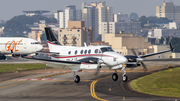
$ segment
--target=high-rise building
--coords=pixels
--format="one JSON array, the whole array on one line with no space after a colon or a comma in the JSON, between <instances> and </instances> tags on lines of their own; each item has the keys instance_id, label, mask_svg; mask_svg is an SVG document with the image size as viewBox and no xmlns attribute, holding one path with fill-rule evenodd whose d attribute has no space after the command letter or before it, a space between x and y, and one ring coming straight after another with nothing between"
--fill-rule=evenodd
<instances>
[{"instance_id":1,"label":"high-rise building","mask_svg":"<svg viewBox=\"0 0 180 101\"><path fill-rule=\"evenodd\" d=\"M124 14L118 13L119 14L114 14L114 22L128 22L129 18L128 20L128 14Z\"/></svg>"},{"instance_id":2,"label":"high-rise building","mask_svg":"<svg viewBox=\"0 0 180 101\"><path fill-rule=\"evenodd\" d=\"M85 21L85 27L89 27L91 26L93 28L95 36L94 34L94 37L96 41L99 36L99 34L102 34L101 29L101 23L104 22L113 22L113 8L111 7L106 6L106 3L104 2L93 2L89 5L85 4L87 3L82 3L82 20Z\"/></svg>"},{"instance_id":3,"label":"high-rise building","mask_svg":"<svg viewBox=\"0 0 180 101\"><path fill-rule=\"evenodd\" d=\"M59 12L59 27L61 28L65 28L65 13L63 12Z\"/></svg>"},{"instance_id":4,"label":"high-rise building","mask_svg":"<svg viewBox=\"0 0 180 101\"><path fill-rule=\"evenodd\" d=\"M76 9L76 21L81 21L82 17L82 13L81 9Z\"/></svg>"},{"instance_id":5,"label":"high-rise building","mask_svg":"<svg viewBox=\"0 0 180 101\"><path fill-rule=\"evenodd\" d=\"M59 12L59 24L60 28L67 28L68 26L68 21L76 21L76 6L74 5L68 5L66 6L65 7L65 11L63 12Z\"/></svg>"},{"instance_id":6,"label":"high-rise building","mask_svg":"<svg viewBox=\"0 0 180 101\"><path fill-rule=\"evenodd\" d=\"M54 18L57 19L58 22L60 17L59 16L59 12L64 12L61 10L55 10L54 13Z\"/></svg>"},{"instance_id":7,"label":"high-rise building","mask_svg":"<svg viewBox=\"0 0 180 101\"><path fill-rule=\"evenodd\" d=\"M169 2L167 3L163 3L163 6L156 6L156 15L158 18L162 17L170 19L168 20L180 21L180 6L177 6L172 3L174 2Z\"/></svg>"},{"instance_id":8,"label":"high-rise building","mask_svg":"<svg viewBox=\"0 0 180 101\"><path fill-rule=\"evenodd\" d=\"M139 22L132 22L130 21L126 22L102 22L101 28L102 26L102 32L101 30L102 34L102 41L106 40L103 38L105 38L105 34L108 33L120 33L118 32L125 33L136 33L137 37L138 36L140 35L141 27L141 23Z\"/></svg>"}]
</instances>

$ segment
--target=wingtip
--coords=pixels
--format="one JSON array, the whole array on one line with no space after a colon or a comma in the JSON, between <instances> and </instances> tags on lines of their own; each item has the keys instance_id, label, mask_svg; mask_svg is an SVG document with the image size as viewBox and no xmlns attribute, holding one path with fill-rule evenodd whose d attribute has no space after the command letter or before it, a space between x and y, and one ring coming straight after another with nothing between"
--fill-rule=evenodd
<instances>
[{"instance_id":1,"label":"wingtip","mask_svg":"<svg viewBox=\"0 0 180 101\"><path fill-rule=\"evenodd\" d=\"M172 45L172 43L169 43L171 51L174 51L174 49Z\"/></svg>"}]
</instances>

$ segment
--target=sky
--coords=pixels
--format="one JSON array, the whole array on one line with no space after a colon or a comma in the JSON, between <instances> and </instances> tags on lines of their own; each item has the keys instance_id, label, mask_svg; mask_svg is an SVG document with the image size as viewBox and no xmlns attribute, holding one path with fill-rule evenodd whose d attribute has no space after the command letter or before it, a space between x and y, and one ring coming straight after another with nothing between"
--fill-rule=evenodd
<instances>
[{"instance_id":1,"label":"sky","mask_svg":"<svg viewBox=\"0 0 180 101\"><path fill-rule=\"evenodd\" d=\"M162 6L163 4L163 2L168 2L173 1L174 5L179 6L180 6L180 0L0 0L0 20L9 20L15 16L25 14L21 11L38 10L47 10L51 12L53 15L53 11L56 10L60 10L60 9L64 10L66 4L67 5L76 5L77 10L78 9L82 8L81 7L82 2L87 2L85 3L89 4L92 2L103 2L105 1L107 6L109 6L113 7L113 10L114 14L121 12L120 13L131 15L129 14L132 12L138 13L139 17L144 15L147 16L155 16L156 10L156 6Z\"/></svg>"}]
</instances>

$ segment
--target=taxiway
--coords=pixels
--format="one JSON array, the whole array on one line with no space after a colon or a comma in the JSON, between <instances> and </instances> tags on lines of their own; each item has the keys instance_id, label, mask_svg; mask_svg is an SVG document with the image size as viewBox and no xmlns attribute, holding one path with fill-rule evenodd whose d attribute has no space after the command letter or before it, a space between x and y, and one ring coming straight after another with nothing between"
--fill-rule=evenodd
<instances>
[{"instance_id":1,"label":"taxiway","mask_svg":"<svg viewBox=\"0 0 180 101\"><path fill-rule=\"evenodd\" d=\"M148 71L146 72L143 71L142 67L139 67L132 70L130 69L126 69L129 80L125 84L121 79L122 71L118 69L119 75L119 80L115 82L111 78L113 71L106 69L102 69L98 76L93 75L95 71L85 71L76 73L82 78L79 84L74 83L73 78L73 73L68 70L61 70L54 68L43 70L39 70L27 71L16 73L6 73L0 74L0 97L1 101L51 101L49 100L56 101L67 101L71 100L76 101L95 101L99 100L106 101L104 100L115 101L167 101L171 101L180 100L180 98L163 97L150 95L137 92L131 89L128 83L133 80L142 76L146 75L166 69L170 66L176 67L179 66L178 62L158 62L154 63L150 62L143 62L147 65Z\"/></svg>"}]
</instances>

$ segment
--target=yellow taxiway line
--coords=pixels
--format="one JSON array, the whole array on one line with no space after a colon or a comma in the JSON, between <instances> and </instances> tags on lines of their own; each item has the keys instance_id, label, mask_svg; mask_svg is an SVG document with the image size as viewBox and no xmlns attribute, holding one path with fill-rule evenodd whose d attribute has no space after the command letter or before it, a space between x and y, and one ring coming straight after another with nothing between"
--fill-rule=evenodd
<instances>
[{"instance_id":1,"label":"yellow taxiway line","mask_svg":"<svg viewBox=\"0 0 180 101\"><path fill-rule=\"evenodd\" d=\"M90 89L91 95L92 97L98 100L104 101L108 101L108 100L100 98L97 96L96 97L95 90L95 84L100 80L105 79L111 77L111 75L109 76L95 80L91 83ZM118 75L121 74L123 73L118 73Z\"/></svg>"},{"instance_id":2,"label":"yellow taxiway line","mask_svg":"<svg viewBox=\"0 0 180 101\"><path fill-rule=\"evenodd\" d=\"M90 89L91 95L92 97L98 100L105 101L109 101L104 99L103 99L96 96L95 91L95 85L97 81L111 77L112 76L109 76L95 80L91 83Z\"/></svg>"}]
</instances>

